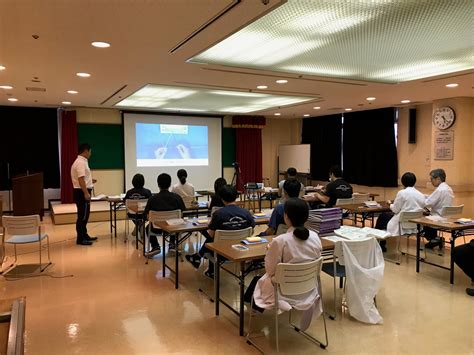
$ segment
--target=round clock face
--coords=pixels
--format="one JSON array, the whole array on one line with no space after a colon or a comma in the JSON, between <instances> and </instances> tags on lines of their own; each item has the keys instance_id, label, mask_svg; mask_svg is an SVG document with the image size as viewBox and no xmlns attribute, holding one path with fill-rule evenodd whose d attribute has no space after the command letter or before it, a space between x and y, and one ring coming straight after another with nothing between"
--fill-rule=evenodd
<instances>
[{"instance_id":1,"label":"round clock face","mask_svg":"<svg viewBox=\"0 0 474 355\"><path fill-rule=\"evenodd\" d=\"M445 106L447 107L441 107L435 110L435 111L433 115L433 123L437 128L442 130L446 129L450 127L454 124L455 118L455 113L453 109L449 107Z\"/></svg>"}]
</instances>

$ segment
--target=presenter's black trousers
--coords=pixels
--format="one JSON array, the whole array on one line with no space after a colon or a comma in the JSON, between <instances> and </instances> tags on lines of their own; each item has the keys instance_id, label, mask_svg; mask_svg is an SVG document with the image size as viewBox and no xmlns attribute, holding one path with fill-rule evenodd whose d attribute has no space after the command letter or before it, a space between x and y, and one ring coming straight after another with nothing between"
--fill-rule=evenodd
<instances>
[{"instance_id":1,"label":"presenter's black trousers","mask_svg":"<svg viewBox=\"0 0 474 355\"><path fill-rule=\"evenodd\" d=\"M82 189L73 189L73 196L77 209L76 234L77 232L77 242L80 242L86 240L88 236L87 229L87 225L89 217L90 211L90 201L86 200ZM88 190L90 195L92 190Z\"/></svg>"},{"instance_id":2,"label":"presenter's black trousers","mask_svg":"<svg viewBox=\"0 0 474 355\"><path fill-rule=\"evenodd\" d=\"M471 278L472 281L474 281L474 240L471 240L471 242L463 245L458 246L454 248L454 261L464 272L467 276Z\"/></svg>"}]
</instances>

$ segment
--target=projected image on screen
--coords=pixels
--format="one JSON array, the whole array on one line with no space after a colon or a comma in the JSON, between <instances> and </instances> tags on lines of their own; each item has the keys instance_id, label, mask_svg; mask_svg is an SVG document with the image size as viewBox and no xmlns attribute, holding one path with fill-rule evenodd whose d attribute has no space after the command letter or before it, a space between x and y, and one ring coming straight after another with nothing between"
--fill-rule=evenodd
<instances>
[{"instance_id":1,"label":"projected image on screen","mask_svg":"<svg viewBox=\"0 0 474 355\"><path fill-rule=\"evenodd\" d=\"M136 123L136 141L137 167L183 166L208 166L208 127L204 126L160 124Z\"/></svg>"}]
</instances>

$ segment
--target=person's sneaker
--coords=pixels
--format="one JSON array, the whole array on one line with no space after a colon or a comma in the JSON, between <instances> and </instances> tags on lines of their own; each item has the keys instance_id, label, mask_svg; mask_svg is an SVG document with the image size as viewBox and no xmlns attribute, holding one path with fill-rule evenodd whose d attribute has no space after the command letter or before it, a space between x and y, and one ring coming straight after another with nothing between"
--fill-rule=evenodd
<instances>
[{"instance_id":1,"label":"person's sneaker","mask_svg":"<svg viewBox=\"0 0 474 355\"><path fill-rule=\"evenodd\" d=\"M442 244L441 240L439 238L435 238L429 241L429 242L425 244L425 248L429 249L433 249L438 246L441 248L441 244Z\"/></svg>"},{"instance_id":2,"label":"person's sneaker","mask_svg":"<svg viewBox=\"0 0 474 355\"><path fill-rule=\"evenodd\" d=\"M133 231L131 233L132 236L136 236L136 227L134 227Z\"/></svg>"},{"instance_id":3,"label":"person's sneaker","mask_svg":"<svg viewBox=\"0 0 474 355\"><path fill-rule=\"evenodd\" d=\"M151 258L156 255L161 253L161 249L159 245L153 248L149 251L145 253L145 257L150 258Z\"/></svg>"},{"instance_id":4,"label":"person's sneaker","mask_svg":"<svg viewBox=\"0 0 474 355\"><path fill-rule=\"evenodd\" d=\"M194 254L190 255L185 255L186 260L192 264L192 265L196 270L199 269L201 262L201 257L197 254Z\"/></svg>"},{"instance_id":5,"label":"person's sneaker","mask_svg":"<svg viewBox=\"0 0 474 355\"><path fill-rule=\"evenodd\" d=\"M474 296L474 288L466 288L466 293L470 296Z\"/></svg>"},{"instance_id":6,"label":"person's sneaker","mask_svg":"<svg viewBox=\"0 0 474 355\"><path fill-rule=\"evenodd\" d=\"M208 269L204 272L204 276L205 276L213 280L214 280L214 272L212 270Z\"/></svg>"}]
</instances>

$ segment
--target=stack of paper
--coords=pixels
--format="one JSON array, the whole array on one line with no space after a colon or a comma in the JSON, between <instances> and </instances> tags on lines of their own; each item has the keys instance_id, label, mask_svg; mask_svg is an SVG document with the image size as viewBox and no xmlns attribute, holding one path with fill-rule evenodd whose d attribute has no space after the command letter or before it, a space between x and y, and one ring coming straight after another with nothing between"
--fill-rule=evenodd
<instances>
[{"instance_id":1,"label":"stack of paper","mask_svg":"<svg viewBox=\"0 0 474 355\"><path fill-rule=\"evenodd\" d=\"M324 208L310 211L309 218L308 217L307 227L312 230L322 235L326 234L331 233L336 229L340 228L342 217L342 208Z\"/></svg>"}]
</instances>

